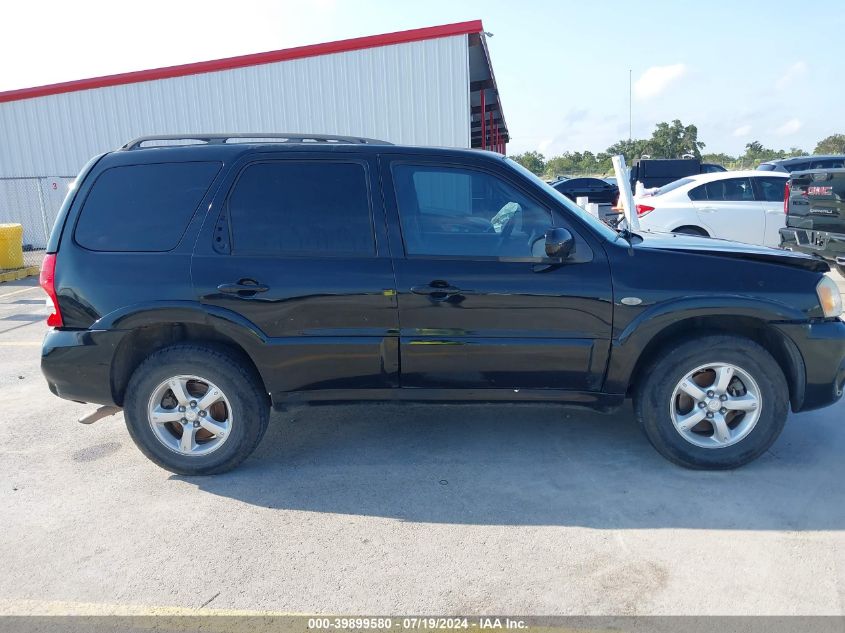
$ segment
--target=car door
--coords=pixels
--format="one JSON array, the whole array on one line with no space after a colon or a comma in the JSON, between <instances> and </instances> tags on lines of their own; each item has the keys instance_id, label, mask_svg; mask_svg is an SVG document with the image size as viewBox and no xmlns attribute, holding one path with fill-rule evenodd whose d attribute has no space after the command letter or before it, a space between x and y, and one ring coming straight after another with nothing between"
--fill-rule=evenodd
<instances>
[{"instance_id":1,"label":"car door","mask_svg":"<svg viewBox=\"0 0 845 633\"><path fill-rule=\"evenodd\" d=\"M385 389L398 385L397 314L394 278L389 254L375 158L337 152L326 154L294 151L262 155L237 166L215 201L216 206L196 246L192 264L193 282L202 303L228 319L248 323L262 340L259 363L272 375L273 384L268 386L277 398L284 392L341 389Z\"/></svg>"},{"instance_id":2,"label":"car door","mask_svg":"<svg viewBox=\"0 0 845 633\"><path fill-rule=\"evenodd\" d=\"M382 176L390 225L390 239L399 296L401 387L435 389L441 394L468 389L505 390L516 399L515 391L537 389L595 391L600 388L607 360L611 332L612 294L607 257L598 242L551 201L537 196L522 176L504 166L493 168L489 160L453 162L448 156L383 155ZM548 265L544 255L544 232L553 225L570 229L576 238L575 254L563 265Z\"/></svg>"},{"instance_id":3,"label":"car door","mask_svg":"<svg viewBox=\"0 0 845 633\"><path fill-rule=\"evenodd\" d=\"M752 178L756 197L763 210L765 226L763 244L767 246L776 247L780 245L780 238L779 229L785 226L786 215L784 211L784 205L785 185L789 178L782 177L765 176Z\"/></svg>"},{"instance_id":4,"label":"car door","mask_svg":"<svg viewBox=\"0 0 845 633\"><path fill-rule=\"evenodd\" d=\"M746 177L713 180L691 190L689 194L701 223L713 237L755 244L763 244L765 222L762 208L755 198L750 178Z\"/></svg>"}]
</instances>

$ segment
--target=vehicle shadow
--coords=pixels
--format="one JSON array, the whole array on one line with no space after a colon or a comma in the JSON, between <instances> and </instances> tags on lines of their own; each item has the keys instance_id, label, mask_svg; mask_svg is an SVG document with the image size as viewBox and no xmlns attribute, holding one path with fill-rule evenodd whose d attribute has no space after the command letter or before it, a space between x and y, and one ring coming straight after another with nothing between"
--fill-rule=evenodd
<instances>
[{"instance_id":1,"label":"vehicle shadow","mask_svg":"<svg viewBox=\"0 0 845 633\"><path fill-rule=\"evenodd\" d=\"M267 508L374 516L417 522L468 524L579 526L590 528L664 528L767 530L824 530L845 528L845 459L844 402L832 408L791 418L784 433L772 450L750 465L736 471L718 472L687 471L666 461L654 451L636 425L629 406L612 416L549 405L466 405L366 404L305 408L273 414L268 432L257 452L234 472L210 477L178 477L203 491Z\"/></svg>"}]
</instances>

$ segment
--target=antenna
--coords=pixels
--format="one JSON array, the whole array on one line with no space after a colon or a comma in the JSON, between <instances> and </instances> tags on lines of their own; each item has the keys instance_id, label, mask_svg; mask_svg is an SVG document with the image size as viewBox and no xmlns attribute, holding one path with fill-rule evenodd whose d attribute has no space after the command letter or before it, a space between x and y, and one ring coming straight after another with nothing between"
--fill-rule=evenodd
<instances>
[{"instance_id":1,"label":"antenna","mask_svg":"<svg viewBox=\"0 0 845 633\"><path fill-rule=\"evenodd\" d=\"M632 71L633 70L629 69L629 141L633 140L632 139Z\"/></svg>"}]
</instances>

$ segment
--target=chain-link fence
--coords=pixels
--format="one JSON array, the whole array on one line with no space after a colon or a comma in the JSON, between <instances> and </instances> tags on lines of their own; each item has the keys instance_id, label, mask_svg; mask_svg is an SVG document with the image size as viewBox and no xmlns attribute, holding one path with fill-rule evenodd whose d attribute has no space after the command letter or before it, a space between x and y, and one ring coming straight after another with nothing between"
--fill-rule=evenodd
<instances>
[{"instance_id":1,"label":"chain-link fence","mask_svg":"<svg viewBox=\"0 0 845 633\"><path fill-rule=\"evenodd\" d=\"M32 266L40 266L50 233L56 216L73 177L42 177L40 178L0 178L0 272Z\"/></svg>"}]
</instances>

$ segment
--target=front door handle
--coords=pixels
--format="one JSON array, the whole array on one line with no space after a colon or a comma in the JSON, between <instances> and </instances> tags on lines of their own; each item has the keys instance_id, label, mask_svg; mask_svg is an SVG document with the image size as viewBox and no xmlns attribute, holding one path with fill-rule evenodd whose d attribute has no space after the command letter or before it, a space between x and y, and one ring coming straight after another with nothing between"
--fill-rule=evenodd
<instances>
[{"instance_id":1,"label":"front door handle","mask_svg":"<svg viewBox=\"0 0 845 633\"><path fill-rule=\"evenodd\" d=\"M269 287L251 279L242 279L235 283L226 283L218 285L217 290L223 293L236 295L240 297L251 297L258 293L269 291Z\"/></svg>"},{"instance_id":2,"label":"front door handle","mask_svg":"<svg viewBox=\"0 0 845 633\"><path fill-rule=\"evenodd\" d=\"M412 294L427 295L431 300L438 301L442 301L451 296L456 295L461 293L461 289L450 285L447 281L435 280L424 286L416 286L411 288Z\"/></svg>"}]
</instances>

